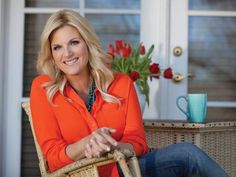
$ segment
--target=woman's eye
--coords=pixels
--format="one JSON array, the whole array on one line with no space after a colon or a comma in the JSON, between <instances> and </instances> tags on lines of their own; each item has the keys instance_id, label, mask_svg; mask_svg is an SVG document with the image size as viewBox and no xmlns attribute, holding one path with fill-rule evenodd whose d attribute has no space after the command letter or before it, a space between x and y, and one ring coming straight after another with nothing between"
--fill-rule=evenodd
<instances>
[{"instance_id":1,"label":"woman's eye","mask_svg":"<svg viewBox=\"0 0 236 177\"><path fill-rule=\"evenodd\" d=\"M53 49L55 51L60 49L60 46L54 46Z\"/></svg>"},{"instance_id":2,"label":"woman's eye","mask_svg":"<svg viewBox=\"0 0 236 177\"><path fill-rule=\"evenodd\" d=\"M71 41L71 45L75 45L79 44L79 41L75 40L77 41Z\"/></svg>"}]
</instances>

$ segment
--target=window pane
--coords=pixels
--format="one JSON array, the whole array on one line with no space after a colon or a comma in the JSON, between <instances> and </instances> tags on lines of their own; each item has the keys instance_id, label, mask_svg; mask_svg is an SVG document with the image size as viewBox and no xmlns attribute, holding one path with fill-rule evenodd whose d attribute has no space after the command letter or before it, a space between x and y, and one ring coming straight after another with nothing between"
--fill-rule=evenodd
<instances>
[{"instance_id":1,"label":"window pane","mask_svg":"<svg viewBox=\"0 0 236 177\"><path fill-rule=\"evenodd\" d=\"M105 50L107 50L107 46L111 43L113 43L114 45L115 40L119 39L123 39L132 44L133 45L138 43L140 38L140 16L138 15L99 15L89 14L91 15L86 15L86 16L95 29L100 39Z\"/></svg>"},{"instance_id":2,"label":"window pane","mask_svg":"<svg viewBox=\"0 0 236 177\"><path fill-rule=\"evenodd\" d=\"M25 40L24 47L24 65L23 94L24 97L28 97L29 95L32 79L37 75L36 68L37 55L39 50L40 42L40 36L46 21L49 16L50 15L48 15L29 14L25 16L25 32L24 36L25 36L24 42Z\"/></svg>"},{"instance_id":3,"label":"window pane","mask_svg":"<svg viewBox=\"0 0 236 177\"><path fill-rule=\"evenodd\" d=\"M133 9L140 9L140 0L118 0L120 1L114 0L86 0L85 3L85 7L88 8L116 8Z\"/></svg>"},{"instance_id":4,"label":"window pane","mask_svg":"<svg viewBox=\"0 0 236 177\"><path fill-rule=\"evenodd\" d=\"M210 101L236 101L236 58L236 35L235 31L236 27L236 18L232 17L190 17L189 22L189 72L193 74L193 78L189 81L189 92L204 92L208 93L208 97Z\"/></svg>"},{"instance_id":5,"label":"window pane","mask_svg":"<svg viewBox=\"0 0 236 177\"><path fill-rule=\"evenodd\" d=\"M217 10L228 11L232 11L236 10L236 1L234 0L189 0L189 9L192 10Z\"/></svg>"},{"instance_id":6,"label":"window pane","mask_svg":"<svg viewBox=\"0 0 236 177\"><path fill-rule=\"evenodd\" d=\"M46 7L57 8L78 8L79 6L79 1L77 0L25 0L25 3L26 7L44 7L48 8Z\"/></svg>"}]
</instances>

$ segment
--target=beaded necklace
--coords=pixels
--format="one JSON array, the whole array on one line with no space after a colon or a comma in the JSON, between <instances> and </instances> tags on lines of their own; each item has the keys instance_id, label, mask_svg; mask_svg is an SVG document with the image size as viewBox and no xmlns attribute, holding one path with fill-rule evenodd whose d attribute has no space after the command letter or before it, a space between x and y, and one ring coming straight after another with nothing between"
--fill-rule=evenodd
<instances>
[{"instance_id":1,"label":"beaded necklace","mask_svg":"<svg viewBox=\"0 0 236 177\"><path fill-rule=\"evenodd\" d=\"M89 88L88 101L86 104L86 107L89 112L91 112L92 106L96 98L96 96L94 92L94 91L96 87L95 81L93 81Z\"/></svg>"}]
</instances>

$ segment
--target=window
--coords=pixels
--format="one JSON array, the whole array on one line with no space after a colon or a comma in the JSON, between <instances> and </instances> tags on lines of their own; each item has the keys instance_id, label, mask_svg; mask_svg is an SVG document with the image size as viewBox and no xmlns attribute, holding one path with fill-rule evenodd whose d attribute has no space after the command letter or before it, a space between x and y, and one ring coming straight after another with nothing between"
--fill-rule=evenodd
<instances>
[{"instance_id":1,"label":"window","mask_svg":"<svg viewBox=\"0 0 236 177\"><path fill-rule=\"evenodd\" d=\"M189 79L189 92L196 93L203 92L208 94L208 108L207 121L220 121L235 120L236 108L236 91L235 93L236 85L236 72L235 68L236 64L236 35L235 31L236 27L236 2L233 0L227 0L223 1L219 0L209 1L200 0L198 1L189 1L189 72L193 74L193 79Z\"/></svg>"}]
</instances>

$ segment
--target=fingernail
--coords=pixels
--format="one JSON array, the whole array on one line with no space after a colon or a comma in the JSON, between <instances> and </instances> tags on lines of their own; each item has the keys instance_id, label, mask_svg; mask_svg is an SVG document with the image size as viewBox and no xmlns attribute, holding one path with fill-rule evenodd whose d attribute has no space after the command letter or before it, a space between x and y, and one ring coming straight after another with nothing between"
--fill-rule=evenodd
<instances>
[{"instance_id":1,"label":"fingernail","mask_svg":"<svg viewBox=\"0 0 236 177\"><path fill-rule=\"evenodd\" d=\"M108 150L106 151L110 151L110 148L109 147L105 148Z\"/></svg>"},{"instance_id":2,"label":"fingernail","mask_svg":"<svg viewBox=\"0 0 236 177\"><path fill-rule=\"evenodd\" d=\"M119 144L116 142L114 142L114 146L117 146Z\"/></svg>"}]
</instances>

